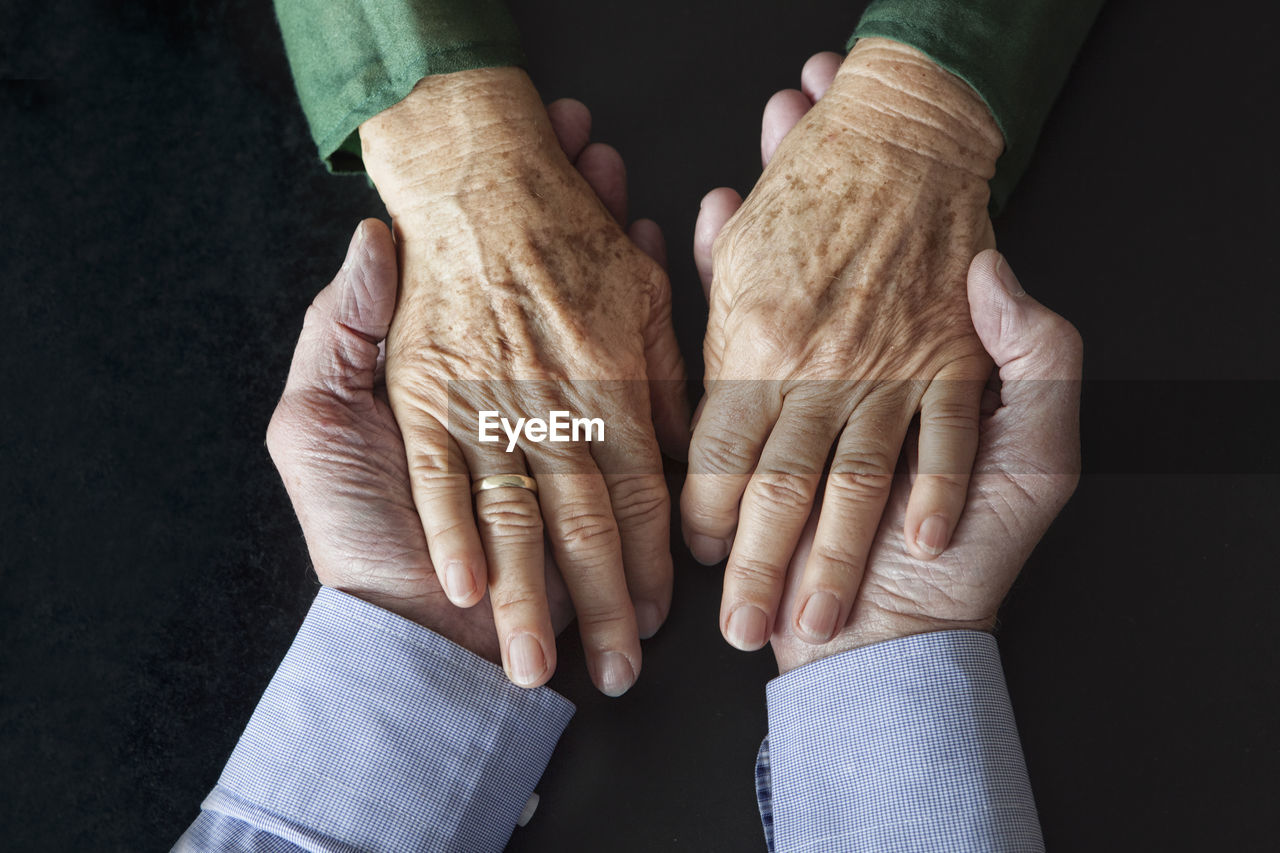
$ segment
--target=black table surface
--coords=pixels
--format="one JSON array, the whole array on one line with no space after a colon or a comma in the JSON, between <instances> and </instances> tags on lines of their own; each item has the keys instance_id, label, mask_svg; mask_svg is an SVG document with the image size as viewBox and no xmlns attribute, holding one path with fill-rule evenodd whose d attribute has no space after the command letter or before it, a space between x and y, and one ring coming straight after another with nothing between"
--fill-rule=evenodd
<instances>
[{"instance_id":1,"label":"black table surface","mask_svg":"<svg viewBox=\"0 0 1280 853\"><path fill-rule=\"evenodd\" d=\"M17 851L166 849L196 814L316 590L303 541L262 442L306 304L337 269L356 221L386 212L364 180L329 176L315 159L267 2L6 4L0 12L0 132L2 151L0 446L0 848ZM1048 844L1052 850L1273 850L1280 825L1280 667L1277 652L1280 361L1276 136L1280 30L1263 5L1116 1L1104 10L1050 119L1033 166L996 225L1001 246L1029 291L1076 323L1086 339L1085 476L1077 494L1031 560L1003 612L999 638ZM718 184L748 190L758 174L759 112L773 90L794 86L808 54L841 47L859 12L858 2L556 2L514 4L543 96L577 96L595 111L595 138L615 144L629 163L633 215L655 217L670 235L678 336L695 377L706 310L687 248L701 193ZM646 646L643 678L622 700L592 691L571 629L553 683L580 709L541 783L542 805L531 825L514 833L512 850L752 850L764 847L753 795L753 758L766 726L762 686L774 673L770 653L735 653L717 635L719 569L699 567L676 541L676 598L667 627Z\"/></svg>"}]
</instances>

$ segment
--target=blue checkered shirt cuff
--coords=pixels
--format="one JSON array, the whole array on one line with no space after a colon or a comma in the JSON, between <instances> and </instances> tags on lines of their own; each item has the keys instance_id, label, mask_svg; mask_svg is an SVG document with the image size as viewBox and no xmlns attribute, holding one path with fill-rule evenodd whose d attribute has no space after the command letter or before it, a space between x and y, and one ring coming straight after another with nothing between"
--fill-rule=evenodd
<instances>
[{"instance_id":1,"label":"blue checkered shirt cuff","mask_svg":"<svg viewBox=\"0 0 1280 853\"><path fill-rule=\"evenodd\" d=\"M464 851L503 850L575 709L570 702L547 688L526 690L511 685L501 669L415 623L332 589L322 588L293 644L266 691L198 819L175 850Z\"/></svg>"},{"instance_id":2,"label":"blue checkered shirt cuff","mask_svg":"<svg viewBox=\"0 0 1280 853\"><path fill-rule=\"evenodd\" d=\"M922 634L852 650L799 668L768 683L768 735L757 756L756 793L769 849L778 853L834 851L1019 851L1043 851L1044 845L995 638L977 631L951 631Z\"/></svg>"}]
</instances>

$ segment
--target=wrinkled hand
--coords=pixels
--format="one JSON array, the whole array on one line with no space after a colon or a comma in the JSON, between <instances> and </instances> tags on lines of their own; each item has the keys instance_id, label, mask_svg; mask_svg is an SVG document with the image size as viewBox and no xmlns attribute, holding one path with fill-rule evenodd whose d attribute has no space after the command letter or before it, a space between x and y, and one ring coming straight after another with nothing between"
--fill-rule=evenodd
<instances>
[{"instance_id":1,"label":"wrinkled hand","mask_svg":"<svg viewBox=\"0 0 1280 853\"><path fill-rule=\"evenodd\" d=\"M851 648L917 633L951 629L992 629L998 607L1027 558L1074 490L1080 471L1079 410L1082 346L1075 327L1025 294L1003 257L988 249L975 258L968 273L968 295L973 321L983 344L998 366L998 379L984 396L979 444L964 515L945 554L929 562L914 555L902 533L913 482L920 478L914 441L907 445L908 472L895 476L885 514L877 531L849 621L827 644L813 645L799 637L789 622L780 621L771 641L781 672ZM815 509L797 548L783 606L793 602L803 588L802 572L821 523Z\"/></svg>"},{"instance_id":2,"label":"wrinkled hand","mask_svg":"<svg viewBox=\"0 0 1280 853\"><path fill-rule=\"evenodd\" d=\"M313 564L321 582L417 622L495 663L502 661L489 603L464 611L451 604L440 587L410 490L404 446L383 386L381 346L391 321L397 285L396 251L385 224L369 219L357 228L341 271L309 307L284 392L268 427L267 446L287 489L304 532ZM550 565L547 575L555 626L560 630L570 621L571 607L562 583Z\"/></svg>"},{"instance_id":3,"label":"wrinkled hand","mask_svg":"<svg viewBox=\"0 0 1280 853\"><path fill-rule=\"evenodd\" d=\"M827 641L849 618L893 480L893 472L910 422L920 414L920 468L902 524L907 548L925 561L944 552L962 512L978 436L978 404L991 364L972 328L965 299L965 271L974 254L995 244L987 211L988 187L1003 141L989 111L972 90L909 47L878 39L861 40L842 63L834 53L811 58L802 75L803 91L779 92L766 109L762 145L766 169L745 203L730 190L716 190L704 200L694 244L700 270L709 287L710 316L704 347L708 390L696 418L681 506L685 538L697 559L710 564L729 555L720 617L723 634L738 649L759 649L775 630L788 630L814 644ZM793 606L779 611L783 582L829 463L820 516Z\"/></svg>"},{"instance_id":4,"label":"wrinkled hand","mask_svg":"<svg viewBox=\"0 0 1280 853\"><path fill-rule=\"evenodd\" d=\"M553 105L548 114L524 71L505 67L426 77L406 99L361 127L365 163L394 220L402 271L399 299L387 346L387 380L391 405L404 437L414 500L440 580L455 605L471 606L489 589L504 660L514 682L528 687L546 682L555 667L555 643L544 587L544 529L573 600L593 682L609 696L627 691L641 669L640 637L656 633L670 606L669 502L657 436L678 453L689 436L682 392L683 370L670 321L670 295L660 234L652 222L637 222L624 234L626 198L622 160L609 146L587 145L589 116L579 103ZM478 412L496 411L513 422L519 417L547 417L556 410L605 421L604 440L554 444L521 438L515 448L479 441ZM529 473L538 483L538 493L512 487L482 491L472 500L471 485L483 476ZM514 642L524 649L512 666Z\"/></svg>"}]
</instances>

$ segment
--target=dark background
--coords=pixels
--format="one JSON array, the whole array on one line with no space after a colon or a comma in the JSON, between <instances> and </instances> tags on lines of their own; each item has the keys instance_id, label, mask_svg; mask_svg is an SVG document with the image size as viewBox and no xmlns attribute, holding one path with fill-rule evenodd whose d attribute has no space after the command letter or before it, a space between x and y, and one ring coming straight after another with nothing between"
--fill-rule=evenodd
<instances>
[{"instance_id":1,"label":"dark background","mask_svg":"<svg viewBox=\"0 0 1280 853\"><path fill-rule=\"evenodd\" d=\"M0 280L3 286L0 387L0 848L17 851L166 849L196 814L316 590L300 534L262 443L306 304L337 269L356 221L383 211L365 181L328 176L314 157L267 2L152 2L66 8L65 3L0 7ZM1275 847L1280 776L1276 610L1280 595L1279 334L1276 23L1264 4L1116 1L1105 9L1047 128L1034 165L996 226L1001 245L1028 290L1075 322L1086 338L1085 477L1075 498L1030 562L1002 615L1001 643L1048 844L1054 850L1261 850ZM655 217L671 236L678 333L696 376L705 310L687 248L700 194L718 184L748 190L757 176L759 112L773 90L794 85L808 54L841 47L860 10L854 2L560 2L515 4L543 96L577 96L594 109L596 137L620 147L632 174L632 215ZM669 624L646 648L645 676L621 701L591 691L572 632L565 637L555 686L580 706L545 777L538 816L513 839L513 850L762 850L751 768L765 727L763 685L774 672L770 653L734 653L716 631L719 571L698 566L677 546L677 593Z\"/></svg>"}]
</instances>

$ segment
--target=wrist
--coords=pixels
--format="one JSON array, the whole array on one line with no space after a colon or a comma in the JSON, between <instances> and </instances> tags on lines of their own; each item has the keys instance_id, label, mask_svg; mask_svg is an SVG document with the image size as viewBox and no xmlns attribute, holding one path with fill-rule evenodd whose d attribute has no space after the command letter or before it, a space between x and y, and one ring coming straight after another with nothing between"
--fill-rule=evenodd
<instances>
[{"instance_id":1,"label":"wrist","mask_svg":"<svg viewBox=\"0 0 1280 853\"><path fill-rule=\"evenodd\" d=\"M442 199L462 199L483 192L492 206L494 194L509 188L517 192L521 177L560 152L539 94L523 70L512 67L471 70L422 78L405 99L366 121L360 128L363 158L368 172L394 219L425 213Z\"/></svg>"},{"instance_id":2,"label":"wrist","mask_svg":"<svg viewBox=\"0 0 1280 853\"><path fill-rule=\"evenodd\" d=\"M892 612L871 604L860 603L848 627L829 643L814 646L800 641L773 645L780 676L799 667L839 654L871 645L926 633L956 630L993 631L996 623L995 615L974 619L947 619L918 614Z\"/></svg>"},{"instance_id":3,"label":"wrist","mask_svg":"<svg viewBox=\"0 0 1280 853\"><path fill-rule=\"evenodd\" d=\"M1003 136L988 107L967 83L937 65L925 54L907 45L885 39L860 39L844 60L830 90L820 103L827 103L864 136L887 146L891 156L907 159L906 168L918 166L936 174L938 167L990 180L1003 147Z\"/></svg>"},{"instance_id":4,"label":"wrist","mask_svg":"<svg viewBox=\"0 0 1280 853\"><path fill-rule=\"evenodd\" d=\"M327 584L344 593L429 630L446 640L498 666L502 665L492 620L477 620L468 616L469 611L456 607L446 600L442 592L418 594L387 591L338 583Z\"/></svg>"}]
</instances>

